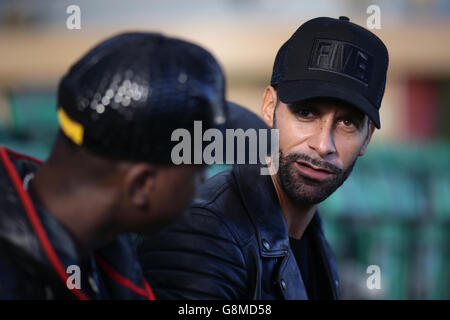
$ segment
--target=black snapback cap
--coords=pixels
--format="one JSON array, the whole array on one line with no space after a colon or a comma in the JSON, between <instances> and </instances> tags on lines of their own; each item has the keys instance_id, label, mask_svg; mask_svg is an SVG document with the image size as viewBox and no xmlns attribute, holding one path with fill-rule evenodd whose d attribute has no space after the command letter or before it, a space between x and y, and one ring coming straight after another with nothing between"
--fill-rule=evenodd
<instances>
[{"instance_id":1,"label":"black snapback cap","mask_svg":"<svg viewBox=\"0 0 450 320\"><path fill-rule=\"evenodd\" d=\"M226 120L225 82L222 70L215 58L206 50L199 46L183 40L169 37L156 33L137 32L119 34L103 41L92 49L73 65L60 82L58 92L58 119L62 133L75 144L105 157L165 164L171 164L171 150L178 142L170 140L175 129L186 129L192 134L194 127L194 121L202 121L203 128L220 127Z\"/></svg>"},{"instance_id":2,"label":"black snapback cap","mask_svg":"<svg viewBox=\"0 0 450 320\"><path fill-rule=\"evenodd\" d=\"M382 41L374 34L368 30L349 21L348 17L341 17L337 19L326 17L320 17L308 21L299 27L289 40L285 42L278 52L275 61L270 85L277 86L277 94L282 102L288 104L311 98L322 97L336 98L351 104L366 113L379 130L380 122L379 111L384 93L388 63L388 52Z\"/></svg>"}]
</instances>

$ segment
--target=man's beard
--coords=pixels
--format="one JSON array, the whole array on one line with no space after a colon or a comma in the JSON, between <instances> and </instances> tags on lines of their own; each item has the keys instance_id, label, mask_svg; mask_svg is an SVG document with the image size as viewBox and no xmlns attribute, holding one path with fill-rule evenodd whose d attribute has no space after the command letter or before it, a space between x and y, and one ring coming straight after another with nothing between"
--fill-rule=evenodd
<instances>
[{"instance_id":1,"label":"man's beard","mask_svg":"<svg viewBox=\"0 0 450 320\"><path fill-rule=\"evenodd\" d=\"M297 204L306 204L308 205L320 203L330 196L333 192L343 184L350 174L356 162L356 158L346 169L340 169L330 163L320 160L314 159L304 154L297 153L293 153L286 156L280 151L280 159L278 175L278 180L285 193ZM315 166L327 169L333 173L333 177L324 181L315 180L303 175L296 167L296 162L301 160L310 163Z\"/></svg>"}]
</instances>

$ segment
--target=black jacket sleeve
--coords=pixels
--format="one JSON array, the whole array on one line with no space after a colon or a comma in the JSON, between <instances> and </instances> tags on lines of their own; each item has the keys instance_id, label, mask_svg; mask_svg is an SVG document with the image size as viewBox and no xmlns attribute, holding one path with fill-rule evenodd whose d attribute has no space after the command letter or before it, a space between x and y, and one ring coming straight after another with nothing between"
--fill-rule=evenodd
<instances>
[{"instance_id":1,"label":"black jacket sleeve","mask_svg":"<svg viewBox=\"0 0 450 320\"><path fill-rule=\"evenodd\" d=\"M156 235L149 237L139 237L136 241L137 251L145 276L153 289L158 299L244 299L248 297L248 281L246 264L244 256L238 242L230 230L217 215L207 209L199 208L191 208L175 223Z\"/></svg>"}]
</instances>

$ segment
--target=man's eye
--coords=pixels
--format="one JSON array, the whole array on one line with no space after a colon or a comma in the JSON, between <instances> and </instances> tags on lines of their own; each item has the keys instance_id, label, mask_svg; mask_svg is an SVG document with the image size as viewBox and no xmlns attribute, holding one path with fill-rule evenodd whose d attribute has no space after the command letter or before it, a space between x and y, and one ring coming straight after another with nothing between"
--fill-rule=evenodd
<instances>
[{"instance_id":1,"label":"man's eye","mask_svg":"<svg viewBox=\"0 0 450 320\"><path fill-rule=\"evenodd\" d=\"M342 119L341 122L345 127L350 128L356 127L356 124L354 120L350 119Z\"/></svg>"},{"instance_id":2,"label":"man's eye","mask_svg":"<svg viewBox=\"0 0 450 320\"><path fill-rule=\"evenodd\" d=\"M344 119L343 122L345 126L350 126L354 125L354 122L352 120L348 119Z\"/></svg>"},{"instance_id":3,"label":"man's eye","mask_svg":"<svg viewBox=\"0 0 450 320\"><path fill-rule=\"evenodd\" d=\"M312 110L304 109L299 109L297 112L298 115L302 117L309 117L313 115L311 111Z\"/></svg>"}]
</instances>

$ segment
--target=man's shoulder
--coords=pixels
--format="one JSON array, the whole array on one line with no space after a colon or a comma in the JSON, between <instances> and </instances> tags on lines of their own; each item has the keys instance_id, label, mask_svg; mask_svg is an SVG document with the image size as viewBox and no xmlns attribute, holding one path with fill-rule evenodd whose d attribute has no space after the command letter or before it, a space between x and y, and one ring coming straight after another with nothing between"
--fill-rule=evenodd
<instances>
[{"instance_id":1,"label":"man's shoulder","mask_svg":"<svg viewBox=\"0 0 450 320\"><path fill-rule=\"evenodd\" d=\"M199 189L199 191L196 195L192 205L194 207L202 208L206 208L211 210L216 211L223 209L224 199L233 200L239 196L237 193L235 181L232 169L227 170L223 171L208 179ZM235 201L232 201L232 205L235 206L236 205ZM219 205L218 202L222 202Z\"/></svg>"},{"instance_id":2,"label":"man's shoulder","mask_svg":"<svg viewBox=\"0 0 450 320\"><path fill-rule=\"evenodd\" d=\"M207 217L215 221L214 225L218 229L225 226L235 239L242 244L247 243L252 237L254 232L254 228L236 183L236 178L232 169L228 169L218 174L207 180L202 186L196 196L192 204L185 214L185 218L192 220L203 219ZM199 228L212 228L211 224L199 224Z\"/></svg>"}]
</instances>

